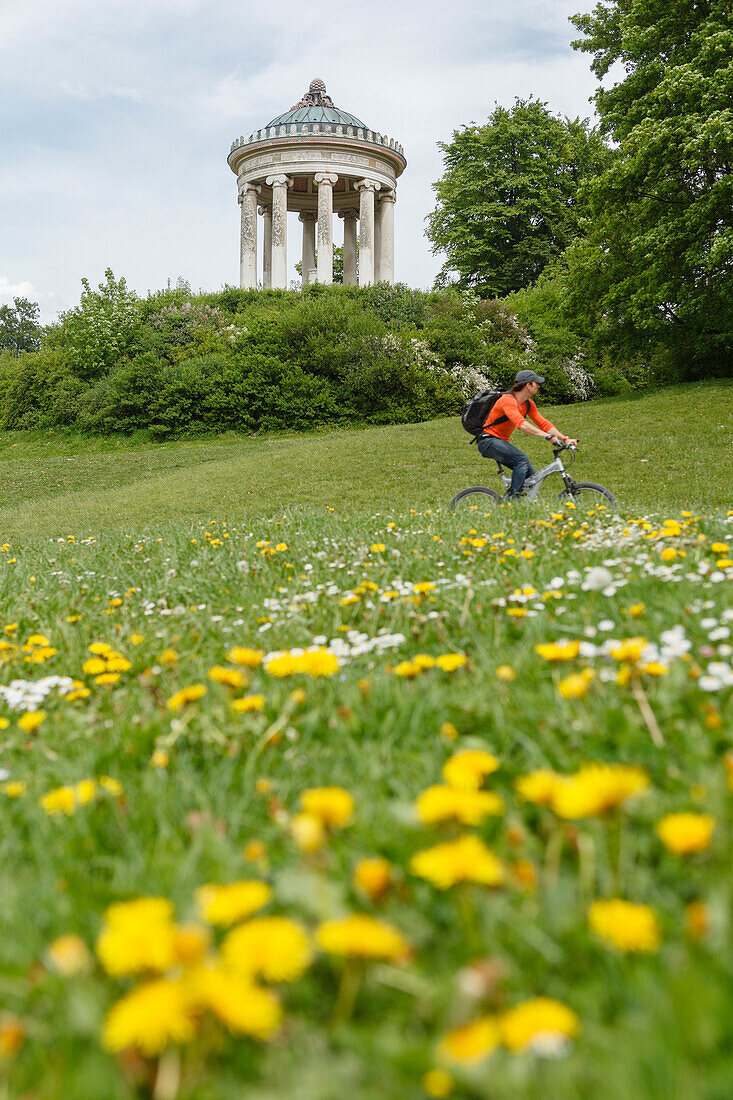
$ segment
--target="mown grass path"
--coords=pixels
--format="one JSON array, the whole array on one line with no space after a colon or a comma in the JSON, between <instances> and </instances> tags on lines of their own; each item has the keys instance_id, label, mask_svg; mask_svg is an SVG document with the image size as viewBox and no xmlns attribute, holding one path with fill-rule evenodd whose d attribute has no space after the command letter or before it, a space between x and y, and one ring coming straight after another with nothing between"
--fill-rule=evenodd
<instances>
[{"instance_id":1,"label":"mown grass path","mask_svg":"<svg viewBox=\"0 0 733 1100\"><path fill-rule=\"evenodd\" d=\"M67 437L54 433L5 433L0 436L0 531L8 538L133 528L174 519L205 522L213 516L232 521L289 507L320 508L335 504L341 512L443 508L458 489L470 484L497 484L494 464L481 460L456 418L419 424L254 438L234 435L154 444L121 439ZM728 504L733 496L730 463L733 385L719 381L670 388L628 398L543 409L562 429L582 439L573 473L580 479L604 482L627 508L649 510L668 507L708 509ZM546 444L525 436L520 441L538 468L552 457ZM548 504L557 489L552 481L542 489Z\"/></svg>"}]
</instances>

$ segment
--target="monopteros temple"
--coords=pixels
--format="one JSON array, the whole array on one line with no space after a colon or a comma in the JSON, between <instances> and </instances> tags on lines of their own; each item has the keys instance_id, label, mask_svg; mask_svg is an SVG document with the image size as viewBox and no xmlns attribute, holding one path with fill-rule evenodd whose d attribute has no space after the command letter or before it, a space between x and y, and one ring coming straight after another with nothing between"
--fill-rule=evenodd
<instances>
[{"instance_id":1,"label":"monopteros temple","mask_svg":"<svg viewBox=\"0 0 733 1100\"><path fill-rule=\"evenodd\" d=\"M287 288L287 210L297 211L302 225L302 284L333 282L333 212L344 220L343 279L348 285L357 283L357 236L358 232L358 284L365 285L380 281L394 282L394 209L396 198L396 181L407 165L401 144L370 129L356 117L335 107L322 81L315 78L301 101L258 131L234 141L227 161L237 177L241 218L240 285L244 288L258 287L257 255L258 214L262 217L263 257L261 283L267 288Z\"/></svg>"}]
</instances>

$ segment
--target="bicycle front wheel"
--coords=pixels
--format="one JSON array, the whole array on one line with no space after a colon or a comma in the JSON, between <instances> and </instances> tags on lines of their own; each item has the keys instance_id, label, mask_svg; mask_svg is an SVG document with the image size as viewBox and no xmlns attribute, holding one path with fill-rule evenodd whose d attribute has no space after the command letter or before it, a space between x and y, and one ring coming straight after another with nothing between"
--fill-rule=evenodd
<instances>
[{"instance_id":1,"label":"bicycle front wheel","mask_svg":"<svg viewBox=\"0 0 733 1100\"><path fill-rule=\"evenodd\" d=\"M595 497L602 499L608 507L614 509L618 507L618 502L611 492L603 486L597 483L587 482L573 482L572 486L563 490L558 496L558 500L562 503L570 501L577 502L582 496L582 503L592 503ZM601 503L600 499L596 502Z\"/></svg>"},{"instance_id":2,"label":"bicycle front wheel","mask_svg":"<svg viewBox=\"0 0 733 1100\"><path fill-rule=\"evenodd\" d=\"M502 498L500 494L491 488L475 486L463 490L454 496L450 503L450 510L455 511L459 505L464 509L469 508L473 509L481 507L494 508L499 504Z\"/></svg>"}]
</instances>

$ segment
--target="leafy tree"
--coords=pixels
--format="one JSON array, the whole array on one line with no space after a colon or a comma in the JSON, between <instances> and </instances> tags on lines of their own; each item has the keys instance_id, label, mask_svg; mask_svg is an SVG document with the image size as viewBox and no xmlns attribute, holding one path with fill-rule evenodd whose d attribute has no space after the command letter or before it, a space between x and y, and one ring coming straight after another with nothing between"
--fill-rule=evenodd
<instances>
[{"instance_id":1,"label":"leafy tree","mask_svg":"<svg viewBox=\"0 0 733 1100\"><path fill-rule=\"evenodd\" d=\"M589 189L591 210L587 241L575 245L568 256L570 303L611 340L639 346L661 341L676 346L688 373L702 373L710 363L730 365L733 340L733 28L729 0L601 0L590 14L575 15L571 20L584 37L573 46L593 56L592 67L599 81L623 65L623 77L609 86L600 86L595 97L603 131L618 144L618 154Z\"/></svg>"},{"instance_id":2,"label":"leafy tree","mask_svg":"<svg viewBox=\"0 0 733 1100\"><path fill-rule=\"evenodd\" d=\"M579 232L579 222L585 208L579 193L581 182L605 168L611 156L600 135L589 127L587 120L561 118L552 114L545 103L532 99L517 99L511 110L498 105L484 125L471 124L454 132L451 143L439 143L444 155L445 173L433 186L438 198L436 210L428 216L427 234L435 252L445 252L448 257L437 283L443 286L457 275L460 287L474 289L483 296L502 296L534 283L551 259L561 253Z\"/></svg>"},{"instance_id":3,"label":"leafy tree","mask_svg":"<svg viewBox=\"0 0 733 1100\"><path fill-rule=\"evenodd\" d=\"M0 350L7 350L16 356L25 351L34 351L39 349L42 329L38 320L39 314L39 304L17 296L13 301L13 305L0 305Z\"/></svg>"},{"instance_id":4,"label":"leafy tree","mask_svg":"<svg viewBox=\"0 0 733 1100\"><path fill-rule=\"evenodd\" d=\"M82 279L83 289L79 306L61 315L59 329L53 334L52 343L61 346L67 354L75 374L82 379L95 378L107 371L122 358L141 350L140 344L142 329L138 298L134 292L128 289L124 277L117 280L109 267L105 272L105 282L100 284L96 291L92 290L87 279Z\"/></svg>"}]
</instances>

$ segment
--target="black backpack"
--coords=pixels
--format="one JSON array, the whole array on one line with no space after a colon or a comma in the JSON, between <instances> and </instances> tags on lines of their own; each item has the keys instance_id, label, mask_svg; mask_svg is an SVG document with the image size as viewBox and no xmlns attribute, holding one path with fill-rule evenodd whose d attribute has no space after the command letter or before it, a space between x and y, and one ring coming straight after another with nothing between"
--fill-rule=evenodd
<instances>
[{"instance_id":1,"label":"black backpack","mask_svg":"<svg viewBox=\"0 0 733 1100\"><path fill-rule=\"evenodd\" d=\"M463 428L474 437L470 442L474 443L482 433L486 421L493 407L500 398L511 391L486 390L481 391L472 399L465 404L461 413L461 420ZM496 424L507 420L506 415L497 419ZM525 417L529 408L529 400L525 404Z\"/></svg>"}]
</instances>

